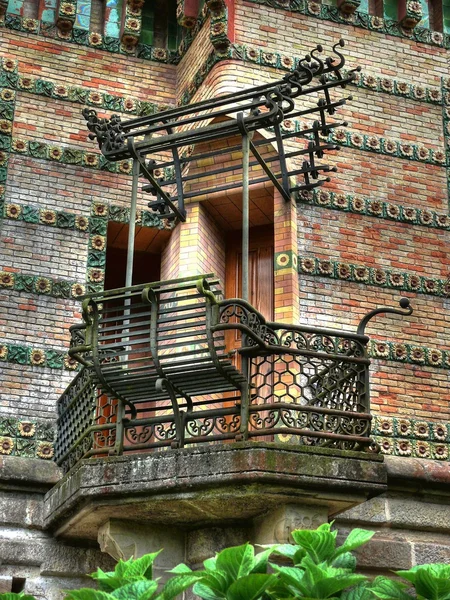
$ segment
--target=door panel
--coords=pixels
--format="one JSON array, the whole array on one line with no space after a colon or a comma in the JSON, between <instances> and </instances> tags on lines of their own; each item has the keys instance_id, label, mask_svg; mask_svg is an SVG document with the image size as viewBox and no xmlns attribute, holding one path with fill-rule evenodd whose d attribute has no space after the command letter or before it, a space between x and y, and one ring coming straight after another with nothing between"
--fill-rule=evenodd
<instances>
[{"instance_id":1,"label":"door panel","mask_svg":"<svg viewBox=\"0 0 450 600\"><path fill-rule=\"evenodd\" d=\"M251 229L249 243L249 301L267 320L273 320L274 310L274 243L273 226L266 226ZM226 281L225 290L226 298L241 297L242 240L240 231L228 236L227 241L226 268ZM242 369L241 357L237 351L241 346L241 332L237 330L225 331L225 340L228 351L233 352L233 363L238 369ZM273 386L272 362L268 360L253 380L253 384L258 388L263 385L269 386L269 395ZM229 399L230 405L239 399L231 393ZM273 436L261 436L260 441L271 441ZM250 401L252 404L252 389L250 389ZM267 400L271 402L271 397Z\"/></svg>"},{"instance_id":2,"label":"door panel","mask_svg":"<svg viewBox=\"0 0 450 600\"><path fill-rule=\"evenodd\" d=\"M273 320L274 308L274 249L273 226L264 226L250 229L249 250L249 302L269 320ZM241 298L242 239L240 231L227 235L225 298ZM236 330L230 330L226 335L226 344L229 351L237 350L241 344L241 333ZM240 361L237 359L236 366L240 367Z\"/></svg>"},{"instance_id":3,"label":"door panel","mask_svg":"<svg viewBox=\"0 0 450 600\"><path fill-rule=\"evenodd\" d=\"M269 320L273 320L274 300L274 274L273 259L274 251L273 226L250 228L249 253L249 301L256 308ZM241 297L241 275L242 255L241 250L242 246L241 231L230 234L227 238L226 271L226 280L225 293L227 298L236 297Z\"/></svg>"}]
</instances>

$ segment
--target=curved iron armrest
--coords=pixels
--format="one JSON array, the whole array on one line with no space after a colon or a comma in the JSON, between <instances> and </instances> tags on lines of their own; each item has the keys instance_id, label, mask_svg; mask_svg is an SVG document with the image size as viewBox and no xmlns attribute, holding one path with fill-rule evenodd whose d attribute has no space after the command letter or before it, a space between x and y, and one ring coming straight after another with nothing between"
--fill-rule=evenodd
<instances>
[{"instance_id":1,"label":"curved iron armrest","mask_svg":"<svg viewBox=\"0 0 450 600\"><path fill-rule=\"evenodd\" d=\"M269 340L276 344L277 336L275 332L271 327L272 323L267 321L263 315L249 303L242 299L234 298L214 302L216 306L213 306L214 322L211 327L212 332L218 331L236 329L241 331L254 341L255 345L264 350L267 349ZM239 321L233 322L221 321L224 311L227 307L231 309L237 308L242 310L244 314L237 314L234 309L226 317L230 318L235 317ZM264 338L258 333L258 329L264 331ZM249 323L253 316L253 328ZM251 349L247 346L238 350Z\"/></svg>"},{"instance_id":2,"label":"curved iron armrest","mask_svg":"<svg viewBox=\"0 0 450 600\"><path fill-rule=\"evenodd\" d=\"M317 334L321 334L329 336L334 336L359 342L365 344L370 340L365 334L347 332L335 329L328 329L316 327L304 326L275 322L267 320L262 314L249 303L239 298L233 298L216 302L216 309L217 313L214 326L214 330L229 329L239 329L251 337L257 344L263 348L269 346L278 345L283 346L283 344L279 344L279 337L276 330L288 330L294 332ZM220 309L228 306L235 306L240 307L256 317L259 321L259 324L266 334L262 338L255 330L244 323L234 323L220 322L221 314ZM230 316L239 316L231 314Z\"/></svg>"},{"instance_id":3,"label":"curved iron armrest","mask_svg":"<svg viewBox=\"0 0 450 600\"><path fill-rule=\"evenodd\" d=\"M74 324L69 329L71 336L70 349L69 347L68 355L73 358L86 367L92 367L92 362L88 362L82 355L91 351L93 347L85 342L85 332L87 328L87 324Z\"/></svg>"},{"instance_id":4,"label":"curved iron armrest","mask_svg":"<svg viewBox=\"0 0 450 600\"><path fill-rule=\"evenodd\" d=\"M253 350L257 346L262 350L273 350L275 346L283 347L276 331L280 329L295 332L319 334L344 338L358 342L365 346L370 339L365 333L365 329L370 320L378 314L389 313L407 316L413 312L409 299L403 297L399 303L402 310L389 307L382 307L372 310L360 321L356 334L333 329L316 328L305 326L299 326L269 321L256 309L249 303L243 299L235 298L218 301L209 298L213 306L214 322L211 327L212 331L235 329L240 330L254 342L255 346L243 346L238 352ZM221 321L228 306L231 310L227 318L235 317L239 321L230 323ZM243 314L237 314L236 308L241 309ZM253 316L253 327L251 322Z\"/></svg>"},{"instance_id":5,"label":"curved iron armrest","mask_svg":"<svg viewBox=\"0 0 450 600\"><path fill-rule=\"evenodd\" d=\"M370 320L374 317L379 314L384 314L388 313L397 314L404 316L412 315L413 309L410 304L410 300L408 298L402 297L399 302L400 307L405 310L396 309L389 307L381 307L373 310L368 313L360 322L357 329L357 335L365 335L365 329Z\"/></svg>"}]
</instances>

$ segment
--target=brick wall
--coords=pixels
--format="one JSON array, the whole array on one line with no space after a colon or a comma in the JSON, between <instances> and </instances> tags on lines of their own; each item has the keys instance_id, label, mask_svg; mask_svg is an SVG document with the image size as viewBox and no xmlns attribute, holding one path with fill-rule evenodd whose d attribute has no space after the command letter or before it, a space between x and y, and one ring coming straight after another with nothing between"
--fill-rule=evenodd
<instances>
[{"instance_id":1,"label":"brick wall","mask_svg":"<svg viewBox=\"0 0 450 600\"><path fill-rule=\"evenodd\" d=\"M92 251L94 242L107 245L107 222L116 206L115 217L125 223L131 183L127 165L101 164L96 144L88 140L81 110L86 103L104 116L116 112L126 119L136 114L138 102L152 103L155 108L213 97L283 77L289 65L320 41L327 49L342 36L349 42L345 51L350 68L360 64L364 70L358 83L347 88L354 98L335 118L351 123L340 152L329 155L329 163L340 168L321 193L300 198L298 209L275 197L275 315L280 320L353 329L365 312L381 304L394 305L402 294L411 297L416 311L411 318L380 317L370 325L374 340L389 342L389 357L374 346L372 403L378 414L402 414L437 420L449 410L446 392L447 371L443 361L431 367L431 353L450 350L445 282L448 276L448 171L443 153L448 142L446 85L448 49L407 39L240 0L236 2L235 47L220 54L211 43L211 22L208 18L177 66L1 28L2 55L18 60L18 81L10 85L15 91L12 146L7 169L5 211L1 232L0 271L17 279L0 288L2 308L0 344L8 344L13 361L1 363L9 389L0 398L0 413L50 417L59 393L73 375L59 356L57 369L48 362L33 366L30 351L35 348L65 353L68 345L67 327L79 319L79 300L61 291L61 280L68 290L75 284L100 286L105 267L103 248ZM225 245L223 233L200 202L189 204L187 222L176 226L161 256L161 278L214 270L223 282ZM39 277L51 280L52 292L35 290ZM190 170L218 168L222 159L192 166ZM408 344L408 359L393 354L401 344ZM138 208L145 211L150 196L139 193ZM45 210L59 212L55 222L45 222ZM302 147L304 140L292 137L287 149ZM411 354L416 347L427 353L425 362ZM28 354L19 360L13 346L23 346ZM99 282L88 281L93 268L100 272ZM21 212L17 219L8 207L13 203ZM370 279L378 269L381 280L375 284ZM79 88L66 93L58 86ZM279 68L269 66L275 55ZM218 185L216 176L205 185ZM300 260L300 273L297 277L297 256ZM251 58L251 49L262 59Z\"/></svg>"}]
</instances>

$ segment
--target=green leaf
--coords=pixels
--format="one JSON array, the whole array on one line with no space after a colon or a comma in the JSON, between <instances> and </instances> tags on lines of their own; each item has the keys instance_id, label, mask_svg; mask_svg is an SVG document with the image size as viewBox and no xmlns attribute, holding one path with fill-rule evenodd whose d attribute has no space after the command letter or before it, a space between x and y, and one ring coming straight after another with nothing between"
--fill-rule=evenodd
<instances>
[{"instance_id":1,"label":"green leaf","mask_svg":"<svg viewBox=\"0 0 450 600\"><path fill-rule=\"evenodd\" d=\"M261 574L252 574L242 577L233 583L229 588L226 596L227 600L259 600L266 589L278 579L275 575Z\"/></svg>"},{"instance_id":2,"label":"green leaf","mask_svg":"<svg viewBox=\"0 0 450 600\"><path fill-rule=\"evenodd\" d=\"M173 568L172 570L168 571L169 573L180 574L188 573L192 573L192 569L183 563L180 563L180 564Z\"/></svg>"},{"instance_id":3,"label":"green leaf","mask_svg":"<svg viewBox=\"0 0 450 600\"><path fill-rule=\"evenodd\" d=\"M268 560L270 556L275 550L277 546L271 546L271 547L258 554L254 558L254 563L252 568L251 573L266 573L267 571Z\"/></svg>"},{"instance_id":4,"label":"green leaf","mask_svg":"<svg viewBox=\"0 0 450 600\"><path fill-rule=\"evenodd\" d=\"M349 534L343 545L338 548L334 556L338 556L344 553L352 551L368 542L373 536L376 532L356 528L349 533Z\"/></svg>"},{"instance_id":5,"label":"green leaf","mask_svg":"<svg viewBox=\"0 0 450 600\"><path fill-rule=\"evenodd\" d=\"M305 572L298 568L294 567L280 567L274 564L271 564L271 567L277 572L282 583L286 585L289 591L296 592L300 592L304 596L308 595L309 591L310 591L305 583Z\"/></svg>"},{"instance_id":6,"label":"green leaf","mask_svg":"<svg viewBox=\"0 0 450 600\"><path fill-rule=\"evenodd\" d=\"M316 563L320 563L329 559L334 555L335 551L336 538L337 532L323 531L297 530L291 533L295 542L307 551L307 552Z\"/></svg>"},{"instance_id":7,"label":"green leaf","mask_svg":"<svg viewBox=\"0 0 450 600\"><path fill-rule=\"evenodd\" d=\"M20 593L19 594L11 592L6 593L0 594L0 600L35 600L37 599L33 596Z\"/></svg>"},{"instance_id":8,"label":"green leaf","mask_svg":"<svg viewBox=\"0 0 450 600\"><path fill-rule=\"evenodd\" d=\"M124 577L128 579L135 577L140 577L148 579L152 579L152 568L155 558L159 555L162 550L149 554L147 554L140 558L135 560L130 564L128 564L125 570Z\"/></svg>"},{"instance_id":9,"label":"green leaf","mask_svg":"<svg viewBox=\"0 0 450 600\"><path fill-rule=\"evenodd\" d=\"M332 566L336 568L347 569L353 571L356 569L356 565L357 563L356 558L351 552L347 552L340 555L332 561Z\"/></svg>"},{"instance_id":10,"label":"green leaf","mask_svg":"<svg viewBox=\"0 0 450 600\"><path fill-rule=\"evenodd\" d=\"M212 571L215 570L216 566L216 557L214 557L212 558L206 559L203 564L204 564L205 569Z\"/></svg>"},{"instance_id":11,"label":"green leaf","mask_svg":"<svg viewBox=\"0 0 450 600\"><path fill-rule=\"evenodd\" d=\"M156 592L158 585L157 581L143 580L127 584L115 590L111 595L118 600L151 600Z\"/></svg>"},{"instance_id":12,"label":"green leaf","mask_svg":"<svg viewBox=\"0 0 450 600\"><path fill-rule=\"evenodd\" d=\"M416 573L419 566L418 565L414 567L407 571L402 571L402 570L394 572L398 575L398 576L411 582L411 583L415 584L416 577Z\"/></svg>"},{"instance_id":13,"label":"green leaf","mask_svg":"<svg viewBox=\"0 0 450 600\"><path fill-rule=\"evenodd\" d=\"M118 576L113 572L104 573L100 568L98 571L90 575L93 579L97 580L100 590L107 592L113 591L123 585L123 580L121 576ZM116 573L117 571L117 565L116 567Z\"/></svg>"},{"instance_id":14,"label":"green leaf","mask_svg":"<svg viewBox=\"0 0 450 600\"><path fill-rule=\"evenodd\" d=\"M197 582L194 586L193 590L194 594L198 596L204 600L222 600L227 597L224 592L217 592L209 587L209 586L201 582Z\"/></svg>"},{"instance_id":15,"label":"green leaf","mask_svg":"<svg viewBox=\"0 0 450 600\"><path fill-rule=\"evenodd\" d=\"M367 582L364 582L349 590L345 590L341 595L341 600L373 600L375 597L371 590L367 586Z\"/></svg>"},{"instance_id":16,"label":"green leaf","mask_svg":"<svg viewBox=\"0 0 450 600\"><path fill-rule=\"evenodd\" d=\"M103 591L95 590L88 588L83 588L79 590L68 591L66 597L65 595L65 600L115 600L115 597L108 593Z\"/></svg>"},{"instance_id":17,"label":"green leaf","mask_svg":"<svg viewBox=\"0 0 450 600\"><path fill-rule=\"evenodd\" d=\"M274 553L289 558L293 559L293 558L298 550L302 550L299 546L290 544L280 544L275 547Z\"/></svg>"},{"instance_id":18,"label":"green leaf","mask_svg":"<svg viewBox=\"0 0 450 600\"><path fill-rule=\"evenodd\" d=\"M330 532L331 530L332 525L334 524L334 520L330 523L324 523L318 526L316 531L325 531Z\"/></svg>"},{"instance_id":19,"label":"green leaf","mask_svg":"<svg viewBox=\"0 0 450 600\"><path fill-rule=\"evenodd\" d=\"M241 546L237 546L225 549L219 553L216 558L216 569L227 574L228 578L233 581L250 573L254 565L254 547L247 543Z\"/></svg>"},{"instance_id":20,"label":"green leaf","mask_svg":"<svg viewBox=\"0 0 450 600\"><path fill-rule=\"evenodd\" d=\"M394 581L382 576L376 578L370 586L371 591L379 598L383 600L412 600L414 596L411 596L404 591L405 585L399 582Z\"/></svg>"},{"instance_id":21,"label":"green leaf","mask_svg":"<svg viewBox=\"0 0 450 600\"><path fill-rule=\"evenodd\" d=\"M299 547L299 548L295 553L294 557L293 558L294 565L300 565L302 561L306 556L307 555L307 551L304 549Z\"/></svg>"},{"instance_id":22,"label":"green leaf","mask_svg":"<svg viewBox=\"0 0 450 600\"><path fill-rule=\"evenodd\" d=\"M126 561L125 561L121 559L119 560L115 567L114 573L109 573L109 575L114 575L119 577L123 577L124 576L129 565L133 563L135 558L131 557Z\"/></svg>"},{"instance_id":23,"label":"green leaf","mask_svg":"<svg viewBox=\"0 0 450 600\"><path fill-rule=\"evenodd\" d=\"M172 578L166 582L161 592L158 596L158 600L171 600L175 598L198 581L205 575L201 572L192 573L185 573Z\"/></svg>"},{"instance_id":24,"label":"green leaf","mask_svg":"<svg viewBox=\"0 0 450 600\"><path fill-rule=\"evenodd\" d=\"M450 591L450 565L421 565L416 572L416 577L415 586L417 594L425 597L430 600L444 600L449 597Z\"/></svg>"},{"instance_id":25,"label":"green leaf","mask_svg":"<svg viewBox=\"0 0 450 600\"><path fill-rule=\"evenodd\" d=\"M367 579L364 575L347 575L335 577L327 577L317 583L313 589L315 598L327 598L345 589L359 584L367 580Z\"/></svg>"}]
</instances>

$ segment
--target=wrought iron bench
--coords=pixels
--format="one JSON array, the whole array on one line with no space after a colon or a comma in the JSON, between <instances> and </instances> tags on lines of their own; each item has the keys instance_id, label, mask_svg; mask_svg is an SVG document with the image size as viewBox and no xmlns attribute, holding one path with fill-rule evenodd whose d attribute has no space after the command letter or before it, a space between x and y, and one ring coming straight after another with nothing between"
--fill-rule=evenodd
<instances>
[{"instance_id":1,"label":"wrought iron bench","mask_svg":"<svg viewBox=\"0 0 450 600\"><path fill-rule=\"evenodd\" d=\"M84 324L73 326L70 354L83 364L83 369L60 399L56 459L66 470L83 457L144 450L166 446L181 447L186 444L250 438L276 440L360 450L370 444L369 361L365 326L372 317L382 311L408 315L412 312L407 299L401 299L402 309L382 308L371 312L362 320L356 333L268 322L251 304L239 299L224 300L213 274L143 285L93 294L82 301ZM223 335L228 328L242 331L241 367L236 369L227 351Z\"/></svg>"}]
</instances>

